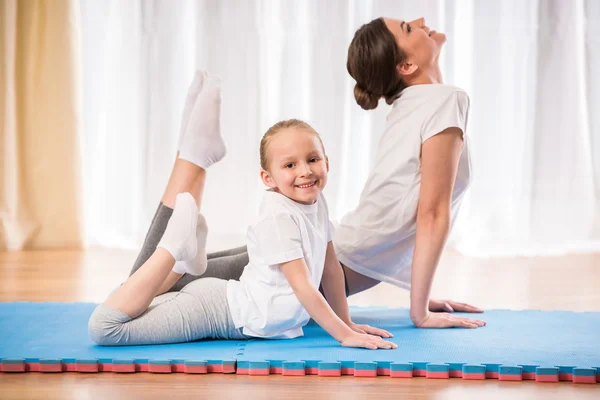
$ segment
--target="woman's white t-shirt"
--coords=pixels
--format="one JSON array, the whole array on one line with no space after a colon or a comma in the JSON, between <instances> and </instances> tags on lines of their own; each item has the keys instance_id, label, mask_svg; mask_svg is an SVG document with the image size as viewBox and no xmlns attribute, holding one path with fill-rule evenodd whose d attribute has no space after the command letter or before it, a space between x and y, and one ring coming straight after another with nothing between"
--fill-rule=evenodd
<instances>
[{"instance_id":1,"label":"woman's white t-shirt","mask_svg":"<svg viewBox=\"0 0 600 400\"><path fill-rule=\"evenodd\" d=\"M229 280L227 288L227 295L229 306L236 328L243 327L243 333L250 336L268 338L292 338L304 335L302 328L309 322L310 316L301 304L280 268L280 264L303 257L308 267L312 283L318 288L323 274L327 245L332 240L333 228L329 220L328 208L324 196L320 194L316 203L309 205L303 205L273 191L266 191L260 206L258 222L250 226L247 231L247 240L249 263L245 268L239 281Z\"/></svg>"},{"instance_id":2,"label":"woman's white t-shirt","mask_svg":"<svg viewBox=\"0 0 600 400\"><path fill-rule=\"evenodd\" d=\"M386 128L378 146L375 163L361 194L358 206L344 216L336 228L333 242L340 261L349 268L368 277L410 289L412 260L414 251L417 209L421 179L421 146L426 140L450 127L457 127L462 130L464 140L451 202L451 222L455 219L464 193L470 181L471 173L468 138L466 133L469 105L468 95L463 90L453 86L440 84L426 84L407 87L395 102L387 118Z\"/></svg>"}]
</instances>

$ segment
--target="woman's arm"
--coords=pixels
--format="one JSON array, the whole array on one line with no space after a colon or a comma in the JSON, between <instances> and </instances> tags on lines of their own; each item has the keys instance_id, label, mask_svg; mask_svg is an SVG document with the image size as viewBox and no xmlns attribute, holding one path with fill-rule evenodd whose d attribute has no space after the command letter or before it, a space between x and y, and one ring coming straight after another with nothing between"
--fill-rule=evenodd
<instances>
[{"instance_id":1,"label":"woman's arm","mask_svg":"<svg viewBox=\"0 0 600 400\"><path fill-rule=\"evenodd\" d=\"M355 332L371 334L386 338L394 337L390 332L377 328L362 324L354 324L351 319L346 295L344 274L340 263L336 255L332 242L328 242L324 269L321 283L325 297L328 303L337 316L349 327Z\"/></svg>"},{"instance_id":2,"label":"woman's arm","mask_svg":"<svg viewBox=\"0 0 600 400\"><path fill-rule=\"evenodd\" d=\"M387 349L398 348L394 343L384 341L379 337L355 332L336 315L325 299L312 283L308 268L303 258L281 264L280 267L295 293L298 299L313 319L327 332L344 346L349 347L362 347L370 349Z\"/></svg>"},{"instance_id":3,"label":"woman's arm","mask_svg":"<svg viewBox=\"0 0 600 400\"><path fill-rule=\"evenodd\" d=\"M322 275L321 284L326 300L336 314L345 324L349 325L351 321L345 290L345 284L344 275L334 250L332 242L329 242L327 248L324 270Z\"/></svg>"},{"instance_id":4,"label":"woman's arm","mask_svg":"<svg viewBox=\"0 0 600 400\"><path fill-rule=\"evenodd\" d=\"M431 314L428 309L431 289L434 276L450 230L451 200L463 143L462 130L454 127L446 129L425 141L422 146L421 163L421 186L417 214L416 241L412 267L411 290L411 308L410 313L413 323L418 327L451 327L455 326L470 327L484 326L484 322L465 318L455 317L448 314Z\"/></svg>"}]
</instances>

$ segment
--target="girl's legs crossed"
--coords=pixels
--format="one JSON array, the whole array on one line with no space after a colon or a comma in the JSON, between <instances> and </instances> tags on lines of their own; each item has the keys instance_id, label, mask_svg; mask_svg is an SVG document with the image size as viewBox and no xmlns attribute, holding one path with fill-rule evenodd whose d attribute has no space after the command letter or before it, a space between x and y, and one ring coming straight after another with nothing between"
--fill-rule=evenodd
<instances>
[{"instance_id":1,"label":"girl's legs crossed","mask_svg":"<svg viewBox=\"0 0 600 400\"><path fill-rule=\"evenodd\" d=\"M207 256L208 259L217 258L228 256L236 255L244 253L247 253L247 246L243 245L245 246L235 247L237 248L228 249L216 252L209 253Z\"/></svg>"},{"instance_id":2,"label":"girl's legs crossed","mask_svg":"<svg viewBox=\"0 0 600 400\"><path fill-rule=\"evenodd\" d=\"M243 339L247 337L241 333L241 329L236 329L232 320L227 300L227 281L211 278L207 278L195 281L176 293L169 293L156 297L150 306L142 315L133 319L117 309L104 305L100 305L91 316L88 327L90 336L98 345L135 345L188 342L205 338L228 339Z\"/></svg>"},{"instance_id":3,"label":"girl's legs crossed","mask_svg":"<svg viewBox=\"0 0 600 400\"><path fill-rule=\"evenodd\" d=\"M201 276L196 276L188 274L184 274L180 279L183 284L178 282L172 287L170 291L175 291L179 290L188 283L201 277L212 277L227 280L233 279L238 281L249 260L246 246L241 246L236 248L224 250L207 254L207 271ZM141 250L130 272L130 277L151 256L163 235L172 212L172 208L167 207L160 203L147 234Z\"/></svg>"},{"instance_id":4,"label":"girl's legs crossed","mask_svg":"<svg viewBox=\"0 0 600 400\"><path fill-rule=\"evenodd\" d=\"M133 275L150 257L153 254L165 231L169 220L173 212L172 208L167 207L161 202L158 207L152 220L141 249L130 271L129 276Z\"/></svg>"},{"instance_id":5,"label":"girl's legs crossed","mask_svg":"<svg viewBox=\"0 0 600 400\"><path fill-rule=\"evenodd\" d=\"M185 274L167 291L179 291L189 283L200 278L216 278L224 280L239 280L245 268L249 261L248 254L245 246L239 248L216 253L222 256L219 257L208 255L207 268L205 273L200 277L189 274ZM224 254L231 254L229 255L223 255Z\"/></svg>"},{"instance_id":6,"label":"girl's legs crossed","mask_svg":"<svg viewBox=\"0 0 600 400\"><path fill-rule=\"evenodd\" d=\"M220 122L221 84L218 78L210 76L199 70L189 89L183 116L178 148L179 152L166 188L150 227L139 255L130 272L130 277L135 274L154 252L164 233L172 214L173 204L178 193L190 192L194 198L199 209L202 198L207 168L224 157L226 152L226 148L220 130ZM169 273L163 285L156 294L163 293L182 276L184 270L201 276L206 268L205 244L207 231L204 218L200 215L198 219L198 253L196 257L176 264L176 272Z\"/></svg>"},{"instance_id":7,"label":"girl's legs crossed","mask_svg":"<svg viewBox=\"0 0 600 400\"><path fill-rule=\"evenodd\" d=\"M197 251L197 241L196 232L198 209L194 197L189 193L183 193L177 196L177 202L164 234L157 248L149 259L131 276L108 297L104 305L116 309L132 318L136 318L145 311L164 283L167 276L171 274L176 261L193 258Z\"/></svg>"},{"instance_id":8,"label":"girl's legs crossed","mask_svg":"<svg viewBox=\"0 0 600 400\"><path fill-rule=\"evenodd\" d=\"M169 220L173 212L173 208L176 195L180 193L189 192L195 198L197 206L200 207L206 176L206 171L198 166L185 160L177 158L174 165L170 178L160 203L154 216L139 254L130 272L129 276L133 275L150 257L153 254L165 231Z\"/></svg>"}]
</instances>

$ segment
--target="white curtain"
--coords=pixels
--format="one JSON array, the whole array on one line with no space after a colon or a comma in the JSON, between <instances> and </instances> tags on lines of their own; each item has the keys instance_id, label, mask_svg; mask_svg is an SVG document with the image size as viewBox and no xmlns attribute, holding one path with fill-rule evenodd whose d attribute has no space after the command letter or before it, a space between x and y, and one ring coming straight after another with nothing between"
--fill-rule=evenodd
<instances>
[{"instance_id":1,"label":"white curtain","mask_svg":"<svg viewBox=\"0 0 600 400\"><path fill-rule=\"evenodd\" d=\"M263 132L278 120L294 117L308 121L322 134L332 167L326 192L333 217L337 219L356 205L389 110L384 104L372 112L365 112L354 103L351 82L345 67L347 49L356 28L380 15L408 19L424 16L429 26L447 33L448 39L441 62L446 82L465 88L471 96L472 106L468 133L472 139L475 178L451 239L451 245L468 254L485 255L542 254L567 251L600 250L600 121L600 79L591 72L600 70L599 36L600 6L593 0L557 0L521 1L517 0L337 1L222 0L202 1L137 0L81 1L82 52L84 96L84 162L87 233L88 243L116 247L139 247L157 205L174 161L180 118L186 91L196 68L208 69L223 76L223 129L229 148L228 158L210 169L202 208L210 225L213 243L219 238L234 244L242 243L245 229L255 214L263 187L258 178L258 145Z\"/></svg>"},{"instance_id":2,"label":"white curtain","mask_svg":"<svg viewBox=\"0 0 600 400\"><path fill-rule=\"evenodd\" d=\"M505 1L475 1L461 24L470 28L469 39L457 44L457 56L468 53L470 68L461 72L456 62L454 73L469 73L454 80L468 89L473 104L469 128L473 141L473 157L476 177L457 225L453 243L464 253L478 255L534 255L586 251L600 251L600 191L594 188L600 181L600 120L594 110L600 109L600 77L592 71L599 71L600 41L600 8L597 0L579 1L541 0L537 2Z\"/></svg>"}]
</instances>

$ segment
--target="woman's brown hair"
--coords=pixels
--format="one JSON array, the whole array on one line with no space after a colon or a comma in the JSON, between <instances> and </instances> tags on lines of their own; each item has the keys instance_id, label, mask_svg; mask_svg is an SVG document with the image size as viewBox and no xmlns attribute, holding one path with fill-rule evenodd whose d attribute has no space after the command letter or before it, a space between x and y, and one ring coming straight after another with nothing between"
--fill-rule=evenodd
<instances>
[{"instance_id":1,"label":"woman's brown hair","mask_svg":"<svg viewBox=\"0 0 600 400\"><path fill-rule=\"evenodd\" d=\"M397 65L406 59L406 55L399 47L393 34L387 27L383 18L377 18L359 28L356 32L348 50L347 65L348 72L357 82L354 89L354 95L357 103L365 110L375 109L380 98L384 97L388 104L392 103L406 86L396 69Z\"/></svg>"}]
</instances>

